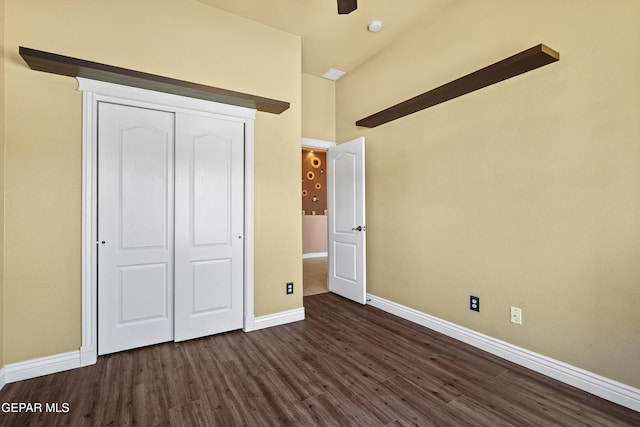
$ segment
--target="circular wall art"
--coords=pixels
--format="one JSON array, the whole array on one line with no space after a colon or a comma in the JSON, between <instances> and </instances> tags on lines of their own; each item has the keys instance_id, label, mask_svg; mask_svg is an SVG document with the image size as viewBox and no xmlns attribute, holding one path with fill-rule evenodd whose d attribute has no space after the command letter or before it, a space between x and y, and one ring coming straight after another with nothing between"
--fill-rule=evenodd
<instances>
[{"instance_id":1,"label":"circular wall art","mask_svg":"<svg viewBox=\"0 0 640 427\"><path fill-rule=\"evenodd\" d=\"M319 188L320 190L322 186L321 183L316 183L315 186L315 188L319 190Z\"/></svg>"},{"instance_id":2,"label":"circular wall art","mask_svg":"<svg viewBox=\"0 0 640 427\"><path fill-rule=\"evenodd\" d=\"M302 192L302 196L305 197L309 194L308 193L307 190L303 190Z\"/></svg>"},{"instance_id":3,"label":"circular wall art","mask_svg":"<svg viewBox=\"0 0 640 427\"><path fill-rule=\"evenodd\" d=\"M313 168L317 168L321 166L322 162L320 158L316 157L313 157L311 160L311 165Z\"/></svg>"},{"instance_id":4,"label":"circular wall art","mask_svg":"<svg viewBox=\"0 0 640 427\"><path fill-rule=\"evenodd\" d=\"M307 174L307 178L308 180L312 180L316 177L315 176L314 172L310 171Z\"/></svg>"}]
</instances>

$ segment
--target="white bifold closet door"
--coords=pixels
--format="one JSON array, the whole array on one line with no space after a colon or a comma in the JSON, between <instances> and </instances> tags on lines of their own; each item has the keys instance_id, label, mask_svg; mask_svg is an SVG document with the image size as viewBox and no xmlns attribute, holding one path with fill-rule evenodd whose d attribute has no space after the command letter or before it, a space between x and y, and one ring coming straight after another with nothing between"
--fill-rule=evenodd
<instances>
[{"instance_id":1,"label":"white bifold closet door","mask_svg":"<svg viewBox=\"0 0 640 427\"><path fill-rule=\"evenodd\" d=\"M243 282L244 128L242 123L199 116L178 114L175 190L175 340L179 341L242 328L243 324Z\"/></svg>"},{"instance_id":2,"label":"white bifold closet door","mask_svg":"<svg viewBox=\"0 0 640 427\"><path fill-rule=\"evenodd\" d=\"M243 173L244 127L242 122L213 117L161 111L101 102L99 106L98 149L98 354L105 354L167 341L188 339L241 328L243 319Z\"/></svg>"}]
</instances>

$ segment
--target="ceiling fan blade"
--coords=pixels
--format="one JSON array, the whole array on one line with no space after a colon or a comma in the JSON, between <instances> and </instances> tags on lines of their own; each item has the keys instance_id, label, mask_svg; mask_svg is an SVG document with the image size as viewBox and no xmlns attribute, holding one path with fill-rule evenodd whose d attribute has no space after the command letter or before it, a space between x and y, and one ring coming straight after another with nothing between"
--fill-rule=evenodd
<instances>
[{"instance_id":1,"label":"ceiling fan blade","mask_svg":"<svg viewBox=\"0 0 640 427\"><path fill-rule=\"evenodd\" d=\"M337 0L338 12L340 14L348 14L352 12L357 9L357 0Z\"/></svg>"}]
</instances>

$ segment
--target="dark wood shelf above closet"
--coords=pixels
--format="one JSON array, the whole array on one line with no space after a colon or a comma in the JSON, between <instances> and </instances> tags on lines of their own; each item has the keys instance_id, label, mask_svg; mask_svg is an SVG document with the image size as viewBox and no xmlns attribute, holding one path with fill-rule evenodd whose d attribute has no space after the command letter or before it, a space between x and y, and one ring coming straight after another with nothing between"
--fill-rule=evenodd
<instances>
[{"instance_id":1,"label":"dark wood shelf above closet","mask_svg":"<svg viewBox=\"0 0 640 427\"><path fill-rule=\"evenodd\" d=\"M466 94L554 62L559 61L559 53L543 44L524 51L441 86L357 121L356 126L372 128Z\"/></svg>"},{"instance_id":2,"label":"dark wood shelf above closet","mask_svg":"<svg viewBox=\"0 0 640 427\"><path fill-rule=\"evenodd\" d=\"M255 109L264 112L279 114L288 109L291 105L286 102L204 85L99 63L32 49L20 46L19 53L31 69L62 75L74 77L80 77L162 92Z\"/></svg>"}]
</instances>

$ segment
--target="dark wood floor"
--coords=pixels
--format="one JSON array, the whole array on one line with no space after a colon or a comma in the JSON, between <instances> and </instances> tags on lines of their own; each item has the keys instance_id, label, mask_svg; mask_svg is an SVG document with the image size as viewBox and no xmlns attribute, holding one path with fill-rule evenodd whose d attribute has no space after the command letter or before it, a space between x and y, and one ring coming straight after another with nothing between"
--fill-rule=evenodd
<instances>
[{"instance_id":1,"label":"dark wood floor","mask_svg":"<svg viewBox=\"0 0 640 427\"><path fill-rule=\"evenodd\" d=\"M304 426L354 425L363 426L437 425L442 426L555 426L640 426L640 414L545 377L371 307L364 307L329 294L305 297L306 321L249 333L233 332L177 344L171 343L100 357L97 365L7 385L0 393L0 402L46 402L69 403L69 413L6 414L0 412L0 426L160 425L271 426L285 425Z\"/></svg>"}]
</instances>

